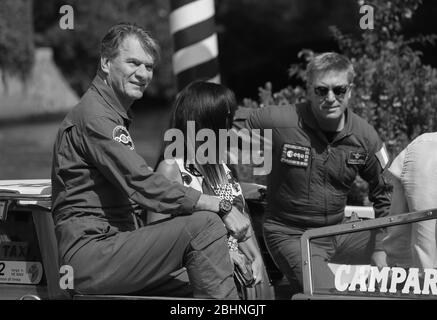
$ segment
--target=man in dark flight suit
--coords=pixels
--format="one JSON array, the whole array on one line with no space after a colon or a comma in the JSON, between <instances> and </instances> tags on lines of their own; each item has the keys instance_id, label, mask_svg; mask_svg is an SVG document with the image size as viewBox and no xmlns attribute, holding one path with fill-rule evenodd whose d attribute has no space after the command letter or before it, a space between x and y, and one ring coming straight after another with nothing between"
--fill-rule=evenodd
<instances>
[{"instance_id":1,"label":"man in dark flight suit","mask_svg":"<svg viewBox=\"0 0 437 320\"><path fill-rule=\"evenodd\" d=\"M387 216L390 204L390 197L386 183L382 174L388 163L388 156L384 145L374 128L348 108L354 74L353 67L349 59L336 53L325 53L315 57L309 64L307 70L307 78L308 102L293 105L265 107L251 113L246 122L245 127L255 129L272 129L272 170L268 178L267 214L263 226L264 236L269 250L276 264L288 279L296 293L302 291L301 235L308 229L343 223L347 196L355 179L358 174L369 183L369 198L373 203L376 217ZM327 261L336 256L353 260L359 257L363 264L372 260L377 265L382 265L384 253L382 243L383 233L378 231L371 236L365 232L321 239L317 245L312 246L313 266L313 279L321 287L328 287L333 284L332 274L327 269Z\"/></svg>"},{"instance_id":2,"label":"man in dark flight suit","mask_svg":"<svg viewBox=\"0 0 437 320\"><path fill-rule=\"evenodd\" d=\"M153 172L143 159L136 152L134 143L128 131L131 120L129 110L134 100L139 99L152 79L154 67L158 56L158 45L144 29L132 24L122 23L112 27L102 40L100 68L90 87L76 107L66 116L59 129L54 146L52 174L52 204L61 264L72 265L74 272L74 290L79 293L92 294L120 294L140 292L147 295L192 295L199 298L237 299L238 295L233 280L233 268L227 248L227 229L237 238L244 239L250 221L235 208L224 210L220 198L204 195L195 190L169 181L161 175ZM133 210L137 206L162 213L172 214L172 219L135 229ZM191 284L190 293L179 285L187 283L173 278L175 272L189 278ZM185 266L188 273L179 272Z\"/></svg>"}]
</instances>

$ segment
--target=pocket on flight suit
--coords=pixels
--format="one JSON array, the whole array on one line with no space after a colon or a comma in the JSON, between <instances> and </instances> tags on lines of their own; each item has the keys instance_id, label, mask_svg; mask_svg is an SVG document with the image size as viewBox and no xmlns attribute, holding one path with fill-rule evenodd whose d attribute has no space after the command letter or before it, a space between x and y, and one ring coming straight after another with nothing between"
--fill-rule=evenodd
<instances>
[{"instance_id":1,"label":"pocket on flight suit","mask_svg":"<svg viewBox=\"0 0 437 320\"><path fill-rule=\"evenodd\" d=\"M364 149L360 148L342 148L340 153L341 157L341 164L342 164L340 169L339 176L342 180L345 188L350 188L354 182L359 172L360 168L364 166L366 162L368 157L368 153Z\"/></svg>"},{"instance_id":2,"label":"pocket on flight suit","mask_svg":"<svg viewBox=\"0 0 437 320\"><path fill-rule=\"evenodd\" d=\"M111 230L111 226L106 221L94 218L86 217L73 217L57 225L55 231L58 240L59 250L62 260L67 261L85 244L94 239L104 238L116 233L115 230Z\"/></svg>"}]
</instances>

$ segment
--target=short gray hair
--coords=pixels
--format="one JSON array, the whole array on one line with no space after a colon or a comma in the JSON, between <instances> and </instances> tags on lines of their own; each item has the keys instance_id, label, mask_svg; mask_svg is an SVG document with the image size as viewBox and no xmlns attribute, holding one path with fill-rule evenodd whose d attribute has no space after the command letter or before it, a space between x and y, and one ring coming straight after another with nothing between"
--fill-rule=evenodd
<instances>
[{"instance_id":1,"label":"short gray hair","mask_svg":"<svg viewBox=\"0 0 437 320\"><path fill-rule=\"evenodd\" d=\"M130 36L134 36L140 41L141 45L146 52L152 56L155 66L158 62L160 57L160 49L158 44L156 40L145 30L141 27L133 23L122 22L112 26L103 38L101 42L100 52L100 56L111 60L117 56L119 52L119 48L122 42L126 37Z\"/></svg>"},{"instance_id":2,"label":"short gray hair","mask_svg":"<svg viewBox=\"0 0 437 320\"><path fill-rule=\"evenodd\" d=\"M307 83L312 83L315 72L332 71L346 71L348 74L348 80L351 84L355 76L355 73L352 62L346 56L339 54L335 52L326 52L315 56L308 64L306 69Z\"/></svg>"}]
</instances>

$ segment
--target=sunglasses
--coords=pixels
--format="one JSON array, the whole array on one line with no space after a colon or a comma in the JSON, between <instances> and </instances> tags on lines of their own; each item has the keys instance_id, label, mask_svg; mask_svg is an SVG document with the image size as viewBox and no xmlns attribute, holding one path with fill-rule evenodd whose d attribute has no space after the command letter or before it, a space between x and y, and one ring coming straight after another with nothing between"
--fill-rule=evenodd
<instances>
[{"instance_id":1,"label":"sunglasses","mask_svg":"<svg viewBox=\"0 0 437 320\"><path fill-rule=\"evenodd\" d=\"M349 84L347 85L336 86L332 88L331 88L323 86L318 86L314 88L314 92L317 96L322 97L326 97L331 89L332 91L336 97L342 97L344 96L351 85Z\"/></svg>"}]
</instances>

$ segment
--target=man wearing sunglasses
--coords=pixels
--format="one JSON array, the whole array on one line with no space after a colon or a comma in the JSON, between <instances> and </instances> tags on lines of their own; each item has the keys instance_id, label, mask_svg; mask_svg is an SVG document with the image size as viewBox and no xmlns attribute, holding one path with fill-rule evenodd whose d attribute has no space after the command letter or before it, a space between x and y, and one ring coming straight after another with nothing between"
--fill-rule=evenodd
<instances>
[{"instance_id":1,"label":"man wearing sunglasses","mask_svg":"<svg viewBox=\"0 0 437 320\"><path fill-rule=\"evenodd\" d=\"M308 229L338 224L345 222L344 211L348 194L355 179L358 174L369 183L369 198L373 203L376 217L387 216L391 200L382 174L389 161L386 149L374 128L350 110L349 106L353 85L354 72L353 65L347 57L333 52L328 52L316 56L307 66L307 102L289 106L275 106L262 108L252 113L247 120L246 126L250 128L273 130L272 144L273 156L272 170L268 180L267 212L263 228L266 244L276 264L288 279L294 292L302 292L302 267L300 241L301 235ZM333 277L326 263L342 256L343 263L372 263L379 266L383 263L382 232L371 233L366 232L326 238L315 246L312 258L313 266L313 277L316 285L325 286L333 288Z\"/></svg>"}]
</instances>

